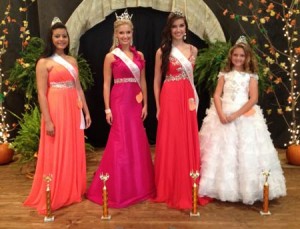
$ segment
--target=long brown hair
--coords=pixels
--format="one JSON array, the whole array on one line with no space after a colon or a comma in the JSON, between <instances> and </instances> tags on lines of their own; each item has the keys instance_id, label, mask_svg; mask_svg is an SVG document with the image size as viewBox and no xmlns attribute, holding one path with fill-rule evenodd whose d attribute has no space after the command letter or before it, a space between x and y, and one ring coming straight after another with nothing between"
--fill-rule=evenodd
<instances>
[{"instance_id":1,"label":"long brown hair","mask_svg":"<svg viewBox=\"0 0 300 229\"><path fill-rule=\"evenodd\" d=\"M241 48L244 50L245 54L245 62L243 66L245 72L252 73L257 73L258 71L258 65L257 60L253 51L249 45L245 43L238 43L234 45L233 45L229 51L227 58L225 67L223 69L224 72L228 72L232 70L234 66L233 67L232 59L232 55L235 49L240 48Z\"/></svg>"},{"instance_id":2,"label":"long brown hair","mask_svg":"<svg viewBox=\"0 0 300 229\"><path fill-rule=\"evenodd\" d=\"M161 67L163 79L165 77L167 70L168 72L169 57L171 52L172 46L172 40L171 29L174 22L179 19L183 19L186 27L186 33L188 30L188 24L186 18L183 14L178 14L171 12L168 17L167 22L163 30L162 35L162 39L160 47L162 52L162 65Z\"/></svg>"}]
</instances>

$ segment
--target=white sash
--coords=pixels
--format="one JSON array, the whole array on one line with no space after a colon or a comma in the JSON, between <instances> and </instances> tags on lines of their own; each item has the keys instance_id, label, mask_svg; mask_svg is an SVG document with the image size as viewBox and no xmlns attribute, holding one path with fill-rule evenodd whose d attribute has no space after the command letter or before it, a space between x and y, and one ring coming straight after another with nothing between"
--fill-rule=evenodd
<instances>
[{"instance_id":1,"label":"white sash","mask_svg":"<svg viewBox=\"0 0 300 229\"><path fill-rule=\"evenodd\" d=\"M198 108L199 102L199 98L194 84L193 67L190 61L183 55L179 49L174 46L172 46L171 55L177 59L181 64L188 77L190 83L193 89L194 93L195 100L196 106L196 111Z\"/></svg>"},{"instance_id":2,"label":"white sash","mask_svg":"<svg viewBox=\"0 0 300 229\"><path fill-rule=\"evenodd\" d=\"M126 65L129 68L137 82L140 87L141 87L140 82L140 70L136 64L119 48L114 48L116 49L112 50L112 53L120 58Z\"/></svg>"},{"instance_id":3,"label":"white sash","mask_svg":"<svg viewBox=\"0 0 300 229\"><path fill-rule=\"evenodd\" d=\"M55 52L50 58L61 65L65 67L73 77L75 82L77 81L78 75L74 67L67 61L63 58L57 54ZM85 129L85 125L83 113L82 109L80 109L81 111L80 129ZM78 91L77 90L78 98L79 100L80 98ZM76 83L75 86L76 88Z\"/></svg>"}]
</instances>

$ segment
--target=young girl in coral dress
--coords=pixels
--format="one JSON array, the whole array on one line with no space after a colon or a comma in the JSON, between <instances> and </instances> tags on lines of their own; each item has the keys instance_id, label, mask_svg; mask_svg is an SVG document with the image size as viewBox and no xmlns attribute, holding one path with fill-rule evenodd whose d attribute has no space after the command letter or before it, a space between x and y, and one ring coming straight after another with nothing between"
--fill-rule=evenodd
<instances>
[{"instance_id":1,"label":"young girl in coral dress","mask_svg":"<svg viewBox=\"0 0 300 229\"><path fill-rule=\"evenodd\" d=\"M51 177L50 187L51 191L51 209L55 210L76 202L80 202L85 191L86 187L86 163L85 156L84 129L89 127L91 123L90 115L78 77L78 69L76 60L72 57L68 55L69 41L69 37L65 25L61 23L59 19L55 18L49 33L47 46L43 55L38 61L36 67L36 73L38 96L40 107L42 114L39 149L37 164L31 191L24 205L36 208L40 214L46 214L46 185L45 176ZM82 108L85 115L85 120L82 112Z\"/></svg>"}]
</instances>

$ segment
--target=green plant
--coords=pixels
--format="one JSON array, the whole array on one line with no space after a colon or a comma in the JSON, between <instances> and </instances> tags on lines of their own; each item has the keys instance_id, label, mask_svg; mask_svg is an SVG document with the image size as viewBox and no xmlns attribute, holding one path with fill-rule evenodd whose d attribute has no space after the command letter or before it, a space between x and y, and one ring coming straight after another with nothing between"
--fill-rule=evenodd
<instances>
[{"instance_id":1,"label":"green plant","mask_svg":"<svg viewBox=\"0 0 300 229\"><path fill-rule=\"evenodd\" d=\"M36 81L35 68L36 62L42 53L44 49L44 43L42 39L37 37L32 37L29 41L27 46L20 54L20 58L16 60L15 64L9 72L10 74L8 79L12 85L15 85L16 89L24 92L27 99L27 103L24 108L28 109L30 106L28 105L32 104L37 103L37 94ZM79 73L79 77L83 90L86 90L94 84L91 70L86 60L80 56L76 57L78 63Z\"/></svg>"},{"instance_id":2,"label":"green plant","mask_svg":"<svg viewBox=\"0 0 300 229\"><path fill-rule=\"evenodd\" d=\"M217 41L213 43L208 42L208 47L203 49L199 51L199 55L197 56L195 64L194 76L196 87L200 90L204 89L208 91L211 96L214 92L215 88L217 84L218 77L217 77L220 70L224 66L227 55L229 50L231 46L231 42L225 42Z\"/></svg>"},{"instance_id":3,"label":"green plant","mask_svg":"<svg viewBox=\"0 0 300 229\"><path fill-rule=\"evenodd\" d=\"M37 37L32 37L29 41L27 46L20 54L20 58L17 59L13 67L9 72L9 82L18 90L24 93L26 98L25 112L21 118L15 115L19 120L20 127L15 138L12 140L12 147L20 156L20 162L23 163L29 162L34 159L34 155L37 154L40 135L40 112L36 104L38 104L36 81L35 68L36 62L44 50L44 43L42 39ZM76 56L79 70L79 77L83 90L87 90L94 83L91 70L86 60L80 56ZM92 145L87 142L85 146L87 151L95 151Z\"/></svg>"},{"instance_id":4,"label":"green plant","mask_svg":"<svg viewBox=\"0 0 300 229\"><path fill-rule=\"evenodd\" d=\"M218 75L221 70L225 66L229 50L232 46L231 41L225 42L217 41L214 43L208 43L208 47L201 50L198 55L196 59L195 67L194 76L195 83L199 91L204 89L208 91L211 97L213 95L218 79ZM263 71L265 67L260 57L255 53L256 57L257 57L259 69L258 73L259 81L258 80L260 94L262 94L265 89L270 86L269 80L265 75ZM249 45L255 50L253 45L249 43Z\"/></svg>"},{"instance_id":5,"label":"green plant","mask_svg":"<svg viewBox=\"0 0 300 229\"><path fill-rule=\"evenodd\" d=\"M29 112L24 113L22 118L14 114L13 115L17 117L20 121L19 122L20 128L17 135L13 140L11 144L11 148L16 152L16 154L20 156L19 162L22 164L30 162L37 156L38 149L39 145L40 133L40 123L41 115L38 106L35 106L30 108ZM94 151L94 147L89 143L85 143L85 147L86 151Z\"/></svg>"},{"instance_id":6,"label":"green plant","mask_svg":"<svg viewBox=\"0 0 300 229\"><path fill-rule=\"evenodd\" d=\"M20 120L19 122L20 128L17 135L13 140L11 144L11 148L15 150L16 154L20 155L20 159L19 161L20 163L24 163L32 161L34 157L38 150L38 147L40 135L40 116L41 118L40 112L37 106L35 106L28 112L24 113L22 118L18 117Z\"/></svg>"}]
</instances>

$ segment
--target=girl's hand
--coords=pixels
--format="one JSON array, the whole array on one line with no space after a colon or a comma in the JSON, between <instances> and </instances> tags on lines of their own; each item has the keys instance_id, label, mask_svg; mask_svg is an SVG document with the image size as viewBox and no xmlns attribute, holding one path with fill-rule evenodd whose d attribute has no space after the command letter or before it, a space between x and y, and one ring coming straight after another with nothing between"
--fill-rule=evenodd
<instances>
[{"instance_id":1,"label":"girl's hand","mask_svg":"<svg viewBox=\"0 0 300 229\"><path fill-rule=\"evenodd\" d=\"M86 129L90 127L91 123L91 120L90 115L85 115L85 119Z\"/></svg>"},{"instance_id":2,"label":"girl's hand","mask_svg":"<svg viewBox=\"0 0 300 229\"><path fill-rule=\"evenodd\" d=\"M45 123L46 130L46 134L52 137L55 135L55 128L52 122L50 121Z\"/></svg>"},{"instance_id":3,"label":"girl's hand","mask_svg":"<svg viewBox=\"0 0 300 229\"><path fill-rule=\"evenodd\" d=\"M113 119L112 113L107 113L106 116L106 120L109 125L112 125Z\"/></svg>"},{"instance_id":4,"label":"girl's hand","mask_svg":"<svg viewBox=\"0 0 300 229\"><path fill-rule=\"evenodd\" d=\"M226 121L230 122L234 121L238 116L234 113L232 114L231 114L225 118L228 120Z\"/></svg>"},{"instance_id":5,"label":"girl's hand","mask_svg":"<svg viewBox=\"0 0 300 229\"><path fill-rule=\"evenodd\" d=\"M160 109L157 109L156 116L157 120L159 120L159 117Z\"/></svg>"},{"instance_id":6,"label":"girl's hand","mask_svg":"<svg viewBox=\"0 0 300 229\"><path fill-rule=\"evenodd\" d=\"M146 119L147 115L147 108L145 105L142 110L142 114L141 117L143 121Z\"/></svg>"},{"instance_id":7,"label":"girl's hand","mask_svg":"<svg viewBox=\"0 0 300 229\"><path fill-rule=\"evenodd\" d=\"M220 122L223 124L227 124L228 122L228 120L225 114L223 114L223 113L219 115Z\"/></svg>"}]
</instances>

